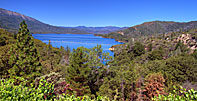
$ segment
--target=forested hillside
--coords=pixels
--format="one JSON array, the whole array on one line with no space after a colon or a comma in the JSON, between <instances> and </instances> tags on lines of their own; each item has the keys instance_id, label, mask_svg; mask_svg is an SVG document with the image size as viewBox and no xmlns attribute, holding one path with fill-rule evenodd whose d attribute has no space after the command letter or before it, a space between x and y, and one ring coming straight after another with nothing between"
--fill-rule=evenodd
<instances>
[{"instance_id":1,"label":"forested hillside","mask_svg":"<svg viewBox=\"0 0 197 101\"><path fill-rule=\"evenodd\" d=\"M153 99L158 100L183 100L187 101L192 100L197 100L197 30L195 29L184 31L174 32L165 34L161 34L157 36L145 36L136 38L124 44L115 46L114 57L109 56L109 53L103 53L102 49L100 45L90 49L83 47L79 47L71 52L68 46L65 48L61 47L60 49L52 47L49 40L49 44L45 44L40 41L33 38L28 29L28 27L24 21L20 25L19 31L16 35L12 33L8 32L4 29L0 29L0 76L1 80L0 91L0 99L3 100L74 100L78 101L80 100L107 101L111 100L120 101L128 100L129 101L142 101L140 100L148 101Z\"/></svg>"},{"instance_id":2,"label":"forested hillside","mask_svg":"<svg viewBox=\"0 0 197 101\"><path fill-rule=\"evenodd\" d=\"M197 26L197 21L185 22L177 22L161 21L154 21L150 22L146 22L142 24L131 27L130 28L121 30L104 35L102 35L103 37L112 38L113 38L120 41L127 41L132 39L133 38L144 36L148 36L162 34L168 34L166 33L181 31L185 31L196 28Z\"/></svg>"}]
</instances>

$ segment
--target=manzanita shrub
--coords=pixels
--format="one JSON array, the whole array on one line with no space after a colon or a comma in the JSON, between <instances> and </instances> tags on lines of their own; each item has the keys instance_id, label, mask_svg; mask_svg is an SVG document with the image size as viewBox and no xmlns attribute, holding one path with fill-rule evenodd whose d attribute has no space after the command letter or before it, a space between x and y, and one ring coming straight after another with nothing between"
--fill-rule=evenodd
<instances>
[{"instance_id":1,"label":"manzanita shrub","mask_svg":"<svg viewBox=\"0 0 197 101\"><path fill-rule=\"evenodd\" d=\"M1 79L0 82L1 83L0 88L0 101L13 101L11 100L18 101L41 101L45 100L60 101L109 101L109 98L105 97L98 96L96 99L91 99L90 97L86 96L82 96L76 97L73 95L68 95L64 94L60 95L56 95L54 92L54 85L51 83L46 82L48 81L41 79L39 82L39 84L36 88L35 85L31 84L31 87L26 86L26 80L22 78L18 77L15 77L15 79ZM25 82L16 83L17 81L17 79L23 80Z\"/></svg>"},{"instance_id":2,"label":"manzanita shrub","mask_svg":"<svg viewBox=\"0 0 197 101\"><path fill-rule=\"evenodd\" d=\"M193 89L187 90L181 86L178 88L174 86L174 88L173 93L171 93L168 95L160 95L153 98L152 100L157 101L164 101L162 100L169 101L196 101L197 99L197 91L196 91Z\"/></svg>"}]
</instances>

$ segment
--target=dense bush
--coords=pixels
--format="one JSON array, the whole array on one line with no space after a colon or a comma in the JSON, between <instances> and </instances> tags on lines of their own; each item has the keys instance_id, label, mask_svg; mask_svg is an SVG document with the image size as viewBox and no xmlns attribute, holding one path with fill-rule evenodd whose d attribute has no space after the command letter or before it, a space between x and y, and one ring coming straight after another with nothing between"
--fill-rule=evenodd
<instances>
[{"instance_id":1,"label":"dense bush","mask_svg":"<svg viewBox=\"0 0 197 101\"><path fill-rule=\"evenodd\" d=\"M13 79L5 80L7 79L1 80L0 91L0 99L5 101L6 100L46 100L44 99L49 100L55 98L55 95L53 94L54 90L53 85L49 83L47 83L44 81L45 82L44 86L42 82L39 82L39 84L38 88L33 87L33 83L32 85L32 89L31 87L27 87L25 86L26 80L22 78L16 78L18 79ZM21 80L24 81L18 84L18 80Z\"/></svg>"},{"instance_id":2,"label":"dense bush","mask_svg":"<svg viewBox=\"0 0 197 101\"><path fill-rule=\"evenodd\" d=\"M173 93L171 93L167 95L162 95L156 96L152 99L155 101L159 101L163 100L168 101L196 101L197 99L197 91L194 91L194 89L186 90L186 89L181 87L179 88L174 87Z\"/></svg>"},{"instance_id":3,"label":"dense bush","mask_svg":"<svg viewBox=\"0 0 197 101\"><path fill-rule=\"evenodd\" d=\"M148 59L151 60L162 60L163 58L163 54L165 53L161 50L156 50L152 51L152 52L148 54Z\"/></svg>"},{"instance_id":4,"label":"dense bush","mask_svg":"<svg viewBox=\"0 0 197 101\"><path fill-rule=\"evenodd\" d=\"M145 49L142 43L138 42L136 42L133 48L134 57L135 56L139 56L145 53Z\"/></svg>"},{"instance_id":5,"label":"dense bush","mask_svg":"<svg viewBox=\"0 0 197 101\"><path fill-rule=\"evenodd\" d=\"M164 79L162 74L160 73L152 73L154 74L150 74L146 76L145 80L145 84L144 88L145 86L143 93L144 100L149 100L155 96L159 96L157 95L166 93L164 91L164 85L165 79Z\"/></svg>"}]
</instances>

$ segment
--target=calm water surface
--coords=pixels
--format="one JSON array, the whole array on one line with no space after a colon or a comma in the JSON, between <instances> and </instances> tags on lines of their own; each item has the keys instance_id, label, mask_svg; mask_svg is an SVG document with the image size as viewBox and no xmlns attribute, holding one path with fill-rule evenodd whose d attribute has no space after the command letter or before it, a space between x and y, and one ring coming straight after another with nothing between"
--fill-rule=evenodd
<instances>
[{"instance_id":1,"label":"calm water surface","mask_svg":"<svg viewBox=\"0 0 197 101\"><path fill-rule=\"evenodd\" d=\"M61 46L65 47L67 46L72 49L76 49L78 47L83 46L87 48L91 48L98 45L102 45L102 48L104 52L109 52L112 57L113 55L113 51L112 53L109 49L112 45L123 44L119 42L118 42L113 39L109 39L100 37L99 36L95 36L92 34L33 34L33 37L36 39L38 39L42 41L43 42L48 44L49 40L51 40L51 43L53 47L56 47L60 48Z\"/></svg>"}]
</instances>

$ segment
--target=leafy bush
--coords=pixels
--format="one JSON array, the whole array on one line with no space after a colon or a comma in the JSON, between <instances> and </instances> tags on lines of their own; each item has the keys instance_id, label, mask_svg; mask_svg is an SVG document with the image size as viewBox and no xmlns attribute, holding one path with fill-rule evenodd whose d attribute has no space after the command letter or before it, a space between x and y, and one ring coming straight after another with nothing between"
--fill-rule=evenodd
<instances>
[{"instance_id":1,"label":"leafy bush","mask_svg":"<svg viewBox=\"0 0 197 101\"><path fill-rule=\"evenodd\" d=\"M192 101L190 100L194 101L195 100L196 101L197 99L197 91L194 91L194 89L186 90L186 89L182 87L178 88L174 87L173 93L171 93L168 95L159 95L158 97L154 97L153 100L155 101L159 101L163 100L168 101Z\"/></svg>"},{"instance_id":2,"label":"leafy bush","mask_svg":"<svg viewBox=\"0 0 197 101\"><path fill-rule=\"evenodd\" d=\"M42 82L40 82L40 83L38 87L38 88L33 87L33 86L32 84L32 88L27 87L25 86L26 80L22 78L19 78L19 79L24 81L23 83L17 84L16 81L17 83L16 79L2 80L1 79L0 92L0 99L4 101L7 100L47 100L55 98L55 95L53 94L54 90L54 88L52 84L45 82L44 86Z\"/></svg>"},{"instance_id":3,"label":"leafy bush","mask_svg":"<svg viewBox=\"0 0 197 101\"><path fill-rule=\"evenodd\" d=\"M50 83L47 83L47 81L41 79L39 83L38 87L34 87L32 83L31 86L31 87L24 86L26 85L26 81L24 78L18 77L14 77L17 79L11 79L5 80L7 79L2 79L0 82L1 83L0 88L0 99L3 101L9 100L13 100L20 101L20 100L24 101L28 100L27 101L35 100L36 101L44 100L61 101L85 101L83 100L90 101L108 101L110 100L106 97L103 97L99 96L95 99L91 99L90 97L86 96L82 96L76 97L73 95L64 95L66 94L60 95L55 95L54 91L54 85ZM24 81L25 82L20 82L20 81ZM18 83L19 82L21 83Z\"/></svg>"},{"instance_id":4,"label":"leafy bush","mask_svg":"<svg viewBox=\"0 0 197 101\"><path fill-rule=\"evenodd\" d=\"M145 49L142 43L138 42L136 42L133 48L134 57L135 56L139 56L145 53Z\"/></svg>"},{"instance_id":5,"label":"leafy bush","mask_svg":"<svg viewBox=\"0 0 197 101\"><path fill-rule=\"evenodd\" d=\"M155 96L159 96L157 95L162 94L166 93L164 91L164 85L165 79L163 77L162 73L153 73L148 75L147 75L145 79L145 87L143 92L144 100L149 100Z\"/></svg>"},{"instance_id":6,"label":"leafy bush","mask_svg":"<svg viewBox=\"0 0 197 101\"><path fill-rule=\"evenodd\" d=\"M163 54L165 53L161 50L156 50L152 51L152 52L148 54L148 59L151 60L162 60L163 58Z\"/></svg>"}]
</instances>

